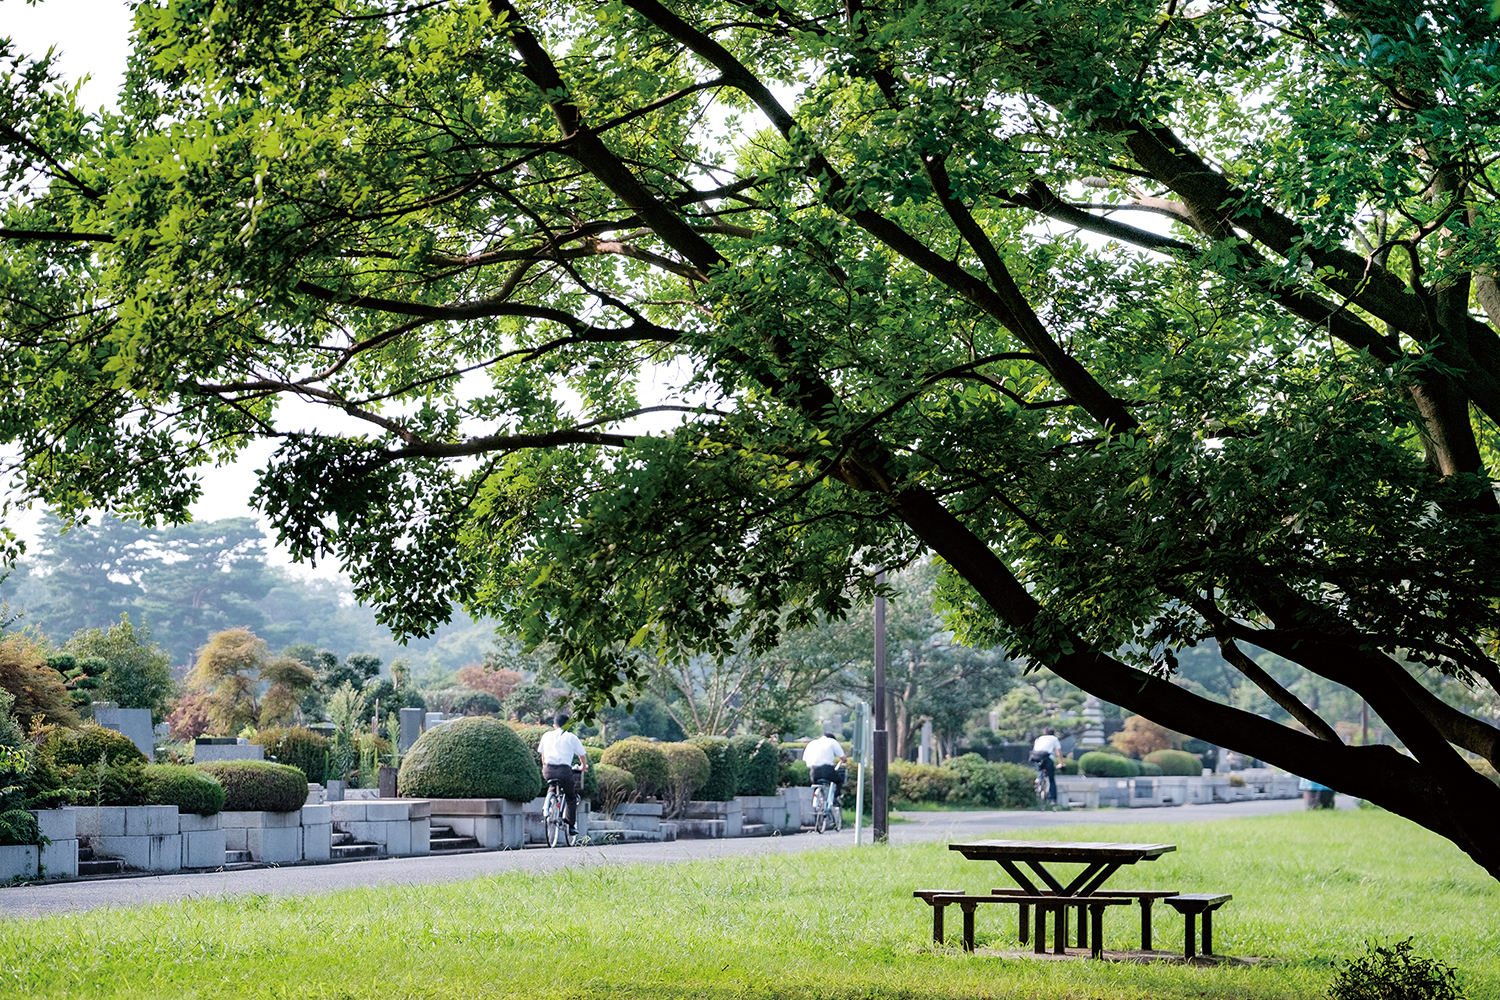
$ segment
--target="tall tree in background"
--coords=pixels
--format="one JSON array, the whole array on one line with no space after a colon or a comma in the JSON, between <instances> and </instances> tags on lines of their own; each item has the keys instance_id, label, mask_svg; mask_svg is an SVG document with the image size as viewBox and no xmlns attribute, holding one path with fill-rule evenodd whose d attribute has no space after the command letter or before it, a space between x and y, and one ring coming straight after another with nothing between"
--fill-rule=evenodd
<instances>
[{"instance_id":1,"label":"tall tree in background","mask_svg":"<svg viewBox=\"0 0 1500 1000\"><path fill-rule=\"evenodd\" d=\"M31 570L40 575L47 597L39 606L26 607L28 623L60 639L81 630L108 628L119 619L120 614L135 607L140 578L150 560L148 532L126 520L107 515L86 523L68 525L49 511L41 520L41 543Z\"/></svg>"},{"instance_id":2,"label":"tall tree in background","mask_svg":"<svg viewBox=\"0 0 1500 1000\"><path fill-rule=\"evenodd\" d=\"M128 614L121 614L120 620L106 628L85 629L74 634L64 645L64 651L83 661L100 660L105 668L94 695L98 700L116 703L119 707L150 709L154 724L165 719L170 699L177 689L171 673L169 655L153 638L149 628L136 629Z\"/></svg>"},{"instance_id":3,"label":"tall tree in background","mask_svg":"<svg viewBox=\"0 0 1500 1000\"><path fill-rule=\"evenodd\" d=\"M280 442L255 498L300 558L337 558L397 630L423 634L463 606L498 616L529 644L552 643L562 673L597 706L635 676L631 648L665 661L774 648L782 629L841 615L873 586L872 569L941 556L947 623L976 648L1000 644L1108 701L1382 804L1446 836L1500 876L1500 790L1466 764L1464 752L1500 762L1500 730L1436 696L1412 671L1500 691L1500 512L1484 465L1500 414L1500 222L1493 127L1500 82L1489 3L1409 0L1209 2L960 0L733 2L474 0L404 5L161 1L140 3L121 120L99 122L24 61L0 86L4 142L4 426L27 498L182 520L198 489L188 470L267 436ZM1243 653L1251 642L1363 696L1407 749L1346 746L1329 723ZM1208 642L1306 731L1171 684L1176 648ZM364 435L278 425L281 398L317 403L368 425ZM668 370L685 374L649 400L638 391ZM1170 236L1132 223L1144 211L1169 221Z\"/></svg>"},{"instance_id":4,"label":"tall tree in background","mask_svg":"<svg viewBox=\"0 0 1500 1000\"><path fill-rule=\"evenodd\" d=\"M254 602L266 596L275 581L266 569L263 532L252 518L231 518L172 526L153 533L150 544L161 554L140 572L141 593L136 601L164 645L185 663L212 633L237 626L259 631L266 617Z\"/></svg>"},{"instance_id":5,"label":"tall tree in background","mask_svg":"<svg viewBox=\"0 0 1500 1000\"><path fill-rule=\"evenodd\" d=\"M230 629L212 636L199 653L196 663L184 682L185 690L201 695L203 711L213 732L222 735L237 735L245 726L256 724L259 714L258 686L263 670L271 663L271 655L265 642L246 629Z\"/></svg>"}]
</instances>

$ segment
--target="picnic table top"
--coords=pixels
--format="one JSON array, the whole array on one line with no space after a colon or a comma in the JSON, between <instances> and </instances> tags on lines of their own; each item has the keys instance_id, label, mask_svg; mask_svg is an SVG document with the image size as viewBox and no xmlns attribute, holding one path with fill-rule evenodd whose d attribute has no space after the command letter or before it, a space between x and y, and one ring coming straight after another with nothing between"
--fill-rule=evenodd
<instances>
[{"instance_id":1,"label":"picnic table top","mask_svg":"<svg viewBox=\"0 0 1500 1000\"><path fill-rule=\"evenodd\" d=\"M958 851L971 860L1044 861L1058 863L1074 862L1089 863L1104 861L1132 864L1144 860L1150 860L1177 849L1175 845L1107 842L1076 842L984 840L971 842L950 844L950 849Z\"/></svg>"}]
</instances>

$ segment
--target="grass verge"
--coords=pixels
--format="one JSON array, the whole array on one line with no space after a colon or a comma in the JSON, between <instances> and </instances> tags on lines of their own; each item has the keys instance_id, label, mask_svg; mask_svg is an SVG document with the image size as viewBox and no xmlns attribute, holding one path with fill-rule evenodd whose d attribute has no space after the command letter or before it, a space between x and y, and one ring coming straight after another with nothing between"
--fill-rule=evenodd
<instances>
[{"instance_id":1,"label":"grass verge","mask_svg":"<svg viewBox=\"0 0 1500 1000\"><path fill-rule=\"evenodd\" d=\"M1171 842L1180 850L1117 876L1114 885L1235 893L1214 927L1219 952L1274 960L1255 967L1208 968L1010 959L931 946L929 909L909 896L915 887L955 887L978 891L1006 883L997 867L966 861L941 845L833 851L665 865L605 865L544 876L514 873L454 884L366 889L306 897L251 896L0 923L0 998L296 998L336 1000L511 997L826 1000L1058 998L1303 998L1323 995L1335 960L1362 953L1365 939L1416 938L1415 950L1457 966L1471 998L1500 995L1500 910L1494 881L1452 845L1389 813L1348 810L1187 825L1068 828L1067 839ZM1013 912L997 909L980 915L980 946L1013 947ZM1110 914L1106 947L1131 948L1139 929L1133 915ZM1180 938L1179 918L1163 913L1156 933L1166 943ZM1053 830L1010 833L1016 838L1059 839Z\"/></svg>"}]
</instances>

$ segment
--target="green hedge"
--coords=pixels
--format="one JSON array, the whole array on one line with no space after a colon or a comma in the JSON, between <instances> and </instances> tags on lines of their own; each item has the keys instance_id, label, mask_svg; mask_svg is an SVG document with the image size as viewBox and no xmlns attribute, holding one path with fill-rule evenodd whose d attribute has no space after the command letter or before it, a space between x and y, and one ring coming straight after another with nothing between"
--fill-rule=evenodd
<instances>
[{"instance_id":1,"label":"green hedge","mask_svg":"<svg viewBox=\"0 0 1500 1000\"><path fill-rule=\"evenodd\" d=\"M969 753L945 762L942 767L955 773L955 783L948 793L947 801L951 803L1004 808L1029 808L1035 804L1035 770L1022 765L987 761L978 754Z\"/></svg>"},{"instance_id":2,"label":"green hedge","mask_svg":"<svg viewBox=\"0 0 1500 1000\"><path fill-rule=\"evenodd\" d=\"M728 738L712 736L698 736L688 741L705 753L710 765L710 776L697 793L698 799L706 801L729 801L735 797L744 763L740 750Z\"/></svg>"},{"instance_id":3,"label":"green hedge","mask_svg":"<svg viewBox=\"0 0 1500 1000\"><path fill-rule=\"evenodd\" d=\"M1138 776L1147 777L1154 777L1163 775L1163 770L1159 765L1149 762L1143 761L1139 763L1140 772Z\"/></svg>"},{"instance_id":4,"label":"green hedge","mask_svg":"<svg viewBox=\"0 0 1500 1000\"><path fill-rule=\"evenodd\" d=\"M898 760L890 763L888 773L897 779L899 783L887 788L890 794L914 802L945 802L949 800L949 795L957 785L958 777L954 771L940 766L919 764Z\"/></svg>"},{"instance_id":5,"label":"green hedge","mask_svg":"<svg viewBox=\"0 0 1500 1000\"><path fill-rule=\"evenodd\" d=\"M194 813L205 816L217 814L223 809L227 794L222 784L208 773L192 767L167 764L152 764L143 769L148 805L176 805L181 813Z\"/></svg>"},{"instance_id":6,"label":"green hedge","mask_svg":"<svg viewBox=\"0 0 1500 1000\"><path fill-rule=\"evenodd\" d=\"M207 762L193 765L196 769L214 778L224 787L223 809L229 811L291 812L299 809L305 804L308 792L308 783L302 771L295 767L265 761L232 760Z\"/></svg>"},{"instance_id":7,"label":"green hedge","mask_svg":"<svg viewBox=\"0 0 1500 1000\"><path fill-rule=\"evenodd\" d=\"M778 764L778 781L781 786L792 787L805 787L811 784L810 769L804 761L799 759Z\"/></svg>"},{"instance_id":8,"label":"green hedge","mask_svg":"<svg viewBox=\"0 0 1500 1000\"><path fill-rule=\"evenodd\" d=\"M49 736L42 751L59 767L95 766L102 756L108 766L132 762L146 763L147 758L126 735L91 722L78 729L58 729Z\"/></svg>"},{"instance_id":9,"label":"green hedge","mask_svg":"<svg viewBox=\"0 0 1500 1000\"><path fill-rule=\"evenodd\" d=\"M631 737L612 744L605 751L601 759L603 763L629 771L634 776L637 786L637 794L643 798L663 795L671 780L670 766L667 756L657 744L642 738Z\"/></svg>"},{"instance_id":10,"label":"green hedge","mask_svg":"<svg viewBox=\"0 0 1500 1000\"><path fill-rule=\"evenodd\" d=\"M1144 762L1155 764L1161 768L1162 774L1177 776L1201 776L1203 769L1203 764L1197 756L1189 752L1178 750L1161 750L1149 754L1142 758Z\"/></svg>"},{"instance_id":11,"label":"green hedge","mask_svg":"<svg viewBox=\"0 0 1500 1000\"><path fill-rule=\"evenodd\" d=\"M277 763L296 767L304 773L307 782L322 784L327 778L329 742L323 735L303 727L275 728L260 729L252 742L263 746L267 757Z\"/></svg>"},{"instance_id":12,"label":"green hedge","mask_svg":"<svg viewBox=\"0 0 1500 1000\"><path fill-rule=\"evenodd\" d=\"M776 795L779 779L779 750L776 744L768 739L752 734L744 734L732 738L729 743L738 751L742 762L735 794L759 796Z\"/></svg>"},{"instance_id":13,"label":"green hedge","mask_svg":"<svg viewBox=\"0 0 1500 1000\"><path fill-rule=\"evenodd\" d=\"M1079 759L1080 770L1087 776L1096 777L1128 778L1138 776L1141 772L1139 764L1127 757L1106 752L1092 751L1082 755Z\"/></svg>"},{"instance_id":14,"label":"green hedge","mask_svg":"<svg viewBox=\"0 0 1500 1000\"><path fill-rule=\"evenodd\" d=\"M405 755L398 777L398 790L402 796L422 798L502 798L517 802L526 802L544 793L546 786L532 751L512 728L501 721L485 717L474 717L444 723L425 732Z\"/></svg>"},{"instance_id":15,"label":"green hedge","mask_svg":"<svg viewBox=\"0 0 1500 1000\"><path fill-rule=\"evenodd\" d=\"M694 797L698 789L708 782L712 772L711 763L703 750L690 742L669 742L658 745L668 760L669 778L664 799L670 799L675 810L683 810Z\"/></svg>"}]
</instances>

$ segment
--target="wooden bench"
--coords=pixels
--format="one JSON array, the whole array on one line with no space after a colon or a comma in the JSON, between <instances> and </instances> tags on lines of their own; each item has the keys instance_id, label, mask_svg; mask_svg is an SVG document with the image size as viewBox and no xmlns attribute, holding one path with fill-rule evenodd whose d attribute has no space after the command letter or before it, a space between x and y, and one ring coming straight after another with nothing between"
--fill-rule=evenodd
<instances>
[{"instance_id":1,"label":"wooden bench","mask_svg":"<svg viewBox=\"0 0 1500 1000\"><path fill-rule=\"evenodd\" d=\"M1100 896L1123 897L1138 900L1141 910L1141 946L1144 951L1152 951L1152 904L1156 900L1180 894L1175 890L1126 890L1102 889ZM1028 943L1028 919L1027 906L1020 907L1019 938L1022 944ZM1077 940L1077 947L1089 947L1087 926L1082 918L1081 906ZM1026 895L1024 890L1007 887L991 889L993 895Z\"/></svg>"},{"instance_id":2,"label":"wooden bench","mask_svg":"<svg viewBox=\"0 0 1500 1000\"><path fill-rule=\"evenodd\" d=\"M1183 915L1185 923L1184 940L1184 958L1191 959L1195 953L1195 916L1201 914L1202 920L1202 954L1212 956L1212 913L1233 897L1229 894L1179 894L1162 900Z\"/></svg>"},{"instance_id":3,"label":"wooden bench","mask_svg":"<svg viewBox=\"0 0 1500 1000\"><path fill-rule=\"evenodd\" d=\"M1038 954L1046 952L1046 914L1051 911L1055 916L1054 940L1054 954L1066 954L1068 910L1073 907L1089 910L1092 926L1091 957L1102 958L1102 924L1104 911L1108 906L1128 905L1133 901L1127 898L1104 896L1076 897L1006 894L971 895L933 890L917 890L913 894L934 908L934 941L942 944L942 910L949 905L959 905L964 915L963 948L967 951L974 950L974 925L976 908L983 903L1013 903L1027 909L1035 907L1035 932L1032 937L1034 950Z\"/></svg>"}]
</instances>

